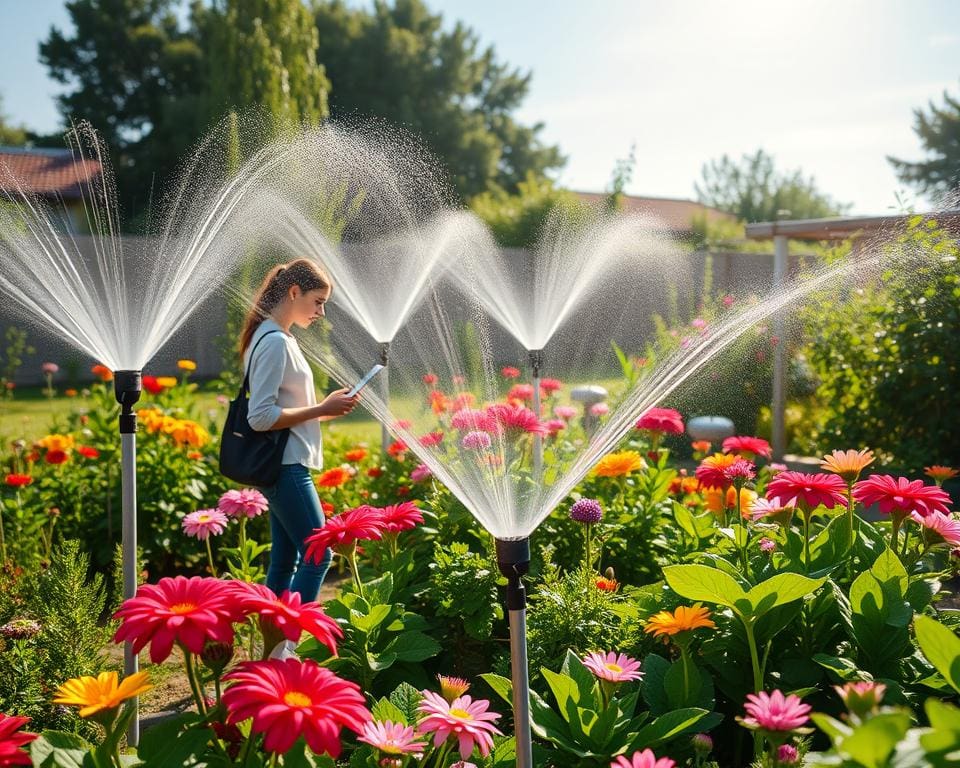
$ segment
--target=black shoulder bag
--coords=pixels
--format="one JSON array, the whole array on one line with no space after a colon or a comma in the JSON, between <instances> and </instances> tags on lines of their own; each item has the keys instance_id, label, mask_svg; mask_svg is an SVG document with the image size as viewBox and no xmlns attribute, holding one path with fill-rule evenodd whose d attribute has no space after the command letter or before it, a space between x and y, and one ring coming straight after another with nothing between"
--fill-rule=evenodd
<instances>
[{"instance_id":1,"label":"black shoulder bag","mask_svg":"<svg viewBox=\"0 0 960 768\"><path fill-rule=\"evenodd\" d=\"M279 476L284 450L289 436L290 428L257 432L248 423L249 373L257 346L267 335L280 331L270 331L261 336L251 353L245 376L237 398L230 402L221 438L219 461L219 470L224 476L241 484L256 486L269 486L275 484Z\"/></svg>"}]
</instances>

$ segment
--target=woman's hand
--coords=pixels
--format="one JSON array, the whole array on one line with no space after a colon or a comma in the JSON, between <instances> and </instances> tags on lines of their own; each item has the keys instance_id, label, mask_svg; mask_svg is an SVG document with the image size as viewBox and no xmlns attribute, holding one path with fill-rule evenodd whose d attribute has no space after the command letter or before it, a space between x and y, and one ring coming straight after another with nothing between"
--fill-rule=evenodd
<instances>
[{"instance_id":1,"label":"woman's hand","mask_svg":"<svg viewBox=\"0 0 960 768\"><path fill-rule=\"evenodd\" d=\"M351 412L357 404L359 399L359 394L352 397L348 396L349 388L342 388L331 393L321 402L319 408L321 412L321 417L333 418L345 415Z\"/></svg>"}]
</instances>

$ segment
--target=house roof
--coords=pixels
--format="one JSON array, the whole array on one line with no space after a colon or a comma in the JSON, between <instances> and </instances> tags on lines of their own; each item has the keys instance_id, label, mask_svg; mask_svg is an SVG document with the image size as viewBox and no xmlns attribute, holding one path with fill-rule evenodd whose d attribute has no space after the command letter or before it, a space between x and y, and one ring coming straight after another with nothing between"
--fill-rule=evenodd
<instances>
[{"instance_id":1,"label":"house roof","mask_svg":"<svg viewBox=\"0 0 960 768\"><path fill-rule=\"evenodd\" d=\"M784 235L792 239L818 241L841 240L855 236L860 237L895 231L903 226L913 214L901 215L827 218L754 223L746 225L746 238L751 239L767 239L776 235ZM941 225L952 231L960 230L960 211L954 210L920 214L926 218L934 219Z\"/></svg>"},{"instance_id":2,"label":"house roof","mask_svg":"<svg viewBox=\"0 0 960 768\"><path fill-rule=\"evenodd\" d=\"M623 212L651 215L663 221L671 231L685 233L692 231L691 222L696 215L705 215L708 221L717 221L721 220L736 221L736 217L728 213L692 200L682 199L623 195L621 199ZM579 192L574 192L578 198L591 205L602 205L610 193Z\"/></svg>"},{"instance_id":3,"label":"house roof","mask_svg":"<svg viewBox=\"0 0 960 768\"><path fill-rule=\"evenodd\" d=\"M27 193L49 198L77 199L82 196L83 188L102 173L101 164L95 160L75 157L69 149L23 148L0 147L0 189L11 190L20 189Z\"/></svg>"}]
</instances>

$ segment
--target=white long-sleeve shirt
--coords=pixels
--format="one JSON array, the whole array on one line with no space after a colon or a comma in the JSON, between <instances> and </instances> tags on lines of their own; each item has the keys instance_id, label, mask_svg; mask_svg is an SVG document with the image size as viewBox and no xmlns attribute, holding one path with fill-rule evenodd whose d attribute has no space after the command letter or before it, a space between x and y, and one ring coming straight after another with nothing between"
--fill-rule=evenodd
<instances>
[{"instance_id":1,"label":"white long-sleeve shirt","mask_svg":"<svg viewBox=\"0 0 960 768\"><path fill-rule=\"evenodd\" d=\"M257 328L244 355L244 368L250 372L250 394L248 406L248 421L252 429L262 432L271 429L281 415L281 409L317 405L313 374L294 337L286 332L274 321L268 318ZM322 469L322 439L320 425L315 418L292 426L282 459L282 464L300 464L313 469ZM250 356L255 347L255 355L251 361Z\"/></svg>"}]
</instances>

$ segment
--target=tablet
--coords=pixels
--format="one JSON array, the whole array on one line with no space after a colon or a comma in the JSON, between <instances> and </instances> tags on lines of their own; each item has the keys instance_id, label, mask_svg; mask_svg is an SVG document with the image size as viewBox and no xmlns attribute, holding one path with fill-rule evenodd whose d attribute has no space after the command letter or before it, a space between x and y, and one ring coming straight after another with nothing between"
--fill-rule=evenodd
<instances>
[{"instance_id":1,"label":"tablet","mask_svg":"<svg viewBox=\"0 0 960 768\"><path fill-rule=\"evenodd\" d=\"M384 366L380 364L375 364L351 390L347 394L348 397L353 397L359 393L370 381L374 376L382 370Z\"/></svg>"}]
</instances>

